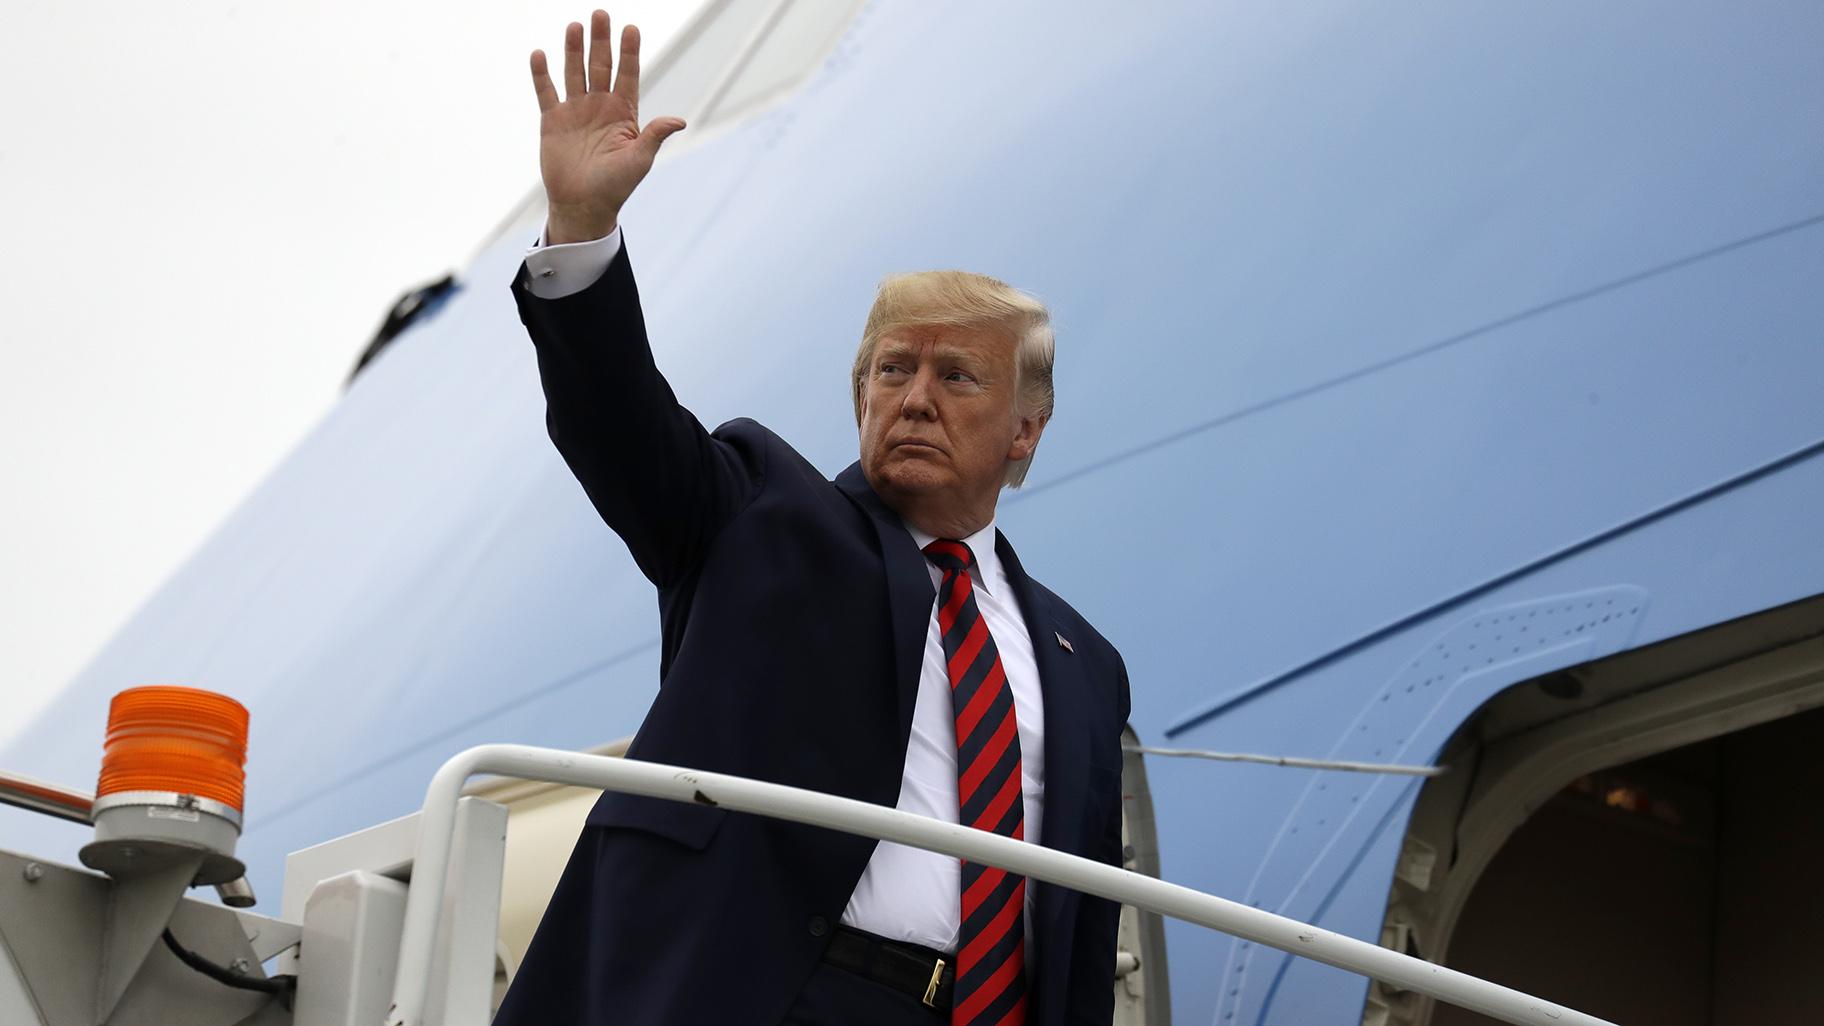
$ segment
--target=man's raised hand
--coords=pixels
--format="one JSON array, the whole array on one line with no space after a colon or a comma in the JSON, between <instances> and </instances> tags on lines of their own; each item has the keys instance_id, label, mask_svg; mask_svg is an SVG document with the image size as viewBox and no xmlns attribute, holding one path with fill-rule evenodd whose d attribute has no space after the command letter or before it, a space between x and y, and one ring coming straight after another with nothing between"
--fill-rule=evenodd
<instances>
[{"instance_id":1,"label":"man's raised hand","mask_svg":"<svg viewBox=\"0 0 1824 1026\"><path fill-rule=\"evenodd\" d=\"M656 117L641 130L638 121L639 77L639 32L633 24L623 28L618 72L610 89L611 55L609 16L598 9L592 13L587 64L585 69L583 25L573 22L566 29L564 63L565 98L560 101L541 49L531 54L531 74L541 113L541 172L548 199L547 241L552 244L592 240L606 235L615 228L621 207L649 171L663 140L686 125L679 117Z\"/></svg>"}]
</instances>

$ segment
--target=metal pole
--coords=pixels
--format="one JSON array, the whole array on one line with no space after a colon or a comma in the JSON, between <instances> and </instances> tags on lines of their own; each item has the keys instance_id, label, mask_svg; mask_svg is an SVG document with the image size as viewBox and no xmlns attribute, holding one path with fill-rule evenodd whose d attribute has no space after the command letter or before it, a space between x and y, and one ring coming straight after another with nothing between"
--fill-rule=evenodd
<instances>
[{"instance_id":1,"label":"metal pole","mask_svg":"<svg viewBox=\"0 0 1824 1026\"><path fill-rule=\"evenodd\" d=\"M0 772L0 803L38 812L85 825L93 824L91 808L95 797L91 794L15 774Z\"/></svg>"},{"instance_id":2,"label":"metal pole","mask_svg":"<svg viewBox=\"0 0 1824 1026\"><path fill-rule=\"evenodd\" d=\"M467 749L444 764L432 780L423 811L417 856L413 869L388 1026L421 1026L452 838L456 805L464 782L475 773L489 773L718 806L910 845L989 865L1207 927L1386 982L1520 1026L1609 1026L1613 1024L1405 954L1214 896L1029 843L864 802L780 785L640 761L513 745L490 745Z\"/></svg>"},{"instance_id":3,"label":"metal pole","mask_svg":"<svg viewBox=\"0 0 1824 1026\"><path fill-rule=\"evenodd\" d=\"M1187 749L1140 745L1124 745L1122 750L1133 753L1279 766L1279 767L1427 777L1442 776L1449 768L1442 766L1408 765L1227 752L1198 749Z\"/></svg>"}]
</instances>

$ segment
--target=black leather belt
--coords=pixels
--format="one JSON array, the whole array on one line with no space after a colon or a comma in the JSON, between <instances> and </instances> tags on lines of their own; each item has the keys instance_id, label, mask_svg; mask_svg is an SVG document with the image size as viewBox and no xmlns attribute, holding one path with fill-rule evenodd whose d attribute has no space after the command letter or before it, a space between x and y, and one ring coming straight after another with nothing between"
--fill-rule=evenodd
<instances>
[{"instance_id":1,"label":"black leather belt","mask_svg":"<svg viewBox=\"0 0 1824 1026\"><path fill-rule=\"evenodd\" d=\"M825 961L909 995L937 1013L948 1013L951 1007L955 970L953 956L914 944L889 940L851 927L838 925L824 954Z\"/></svg>"}]
</instances>

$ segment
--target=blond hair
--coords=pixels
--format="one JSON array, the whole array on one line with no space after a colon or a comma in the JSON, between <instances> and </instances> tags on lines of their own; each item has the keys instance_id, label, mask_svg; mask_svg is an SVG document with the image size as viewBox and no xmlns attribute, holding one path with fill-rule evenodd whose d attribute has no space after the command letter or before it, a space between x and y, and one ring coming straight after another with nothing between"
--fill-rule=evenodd
<instances>
[{"instance_id":1,"label":"blond hair","mask_svg":"<svg viewBox=\"0 0 1824 1026\"><path fill-rule=\"evenodd\" d=\"M1001 333L1015 343L1016 392L1015 411L1021 417L1049 420L1054 404L1053 374L1055 339L1046 307L1038 299L995 278L967 272L948 270L893 274L883 279L866 321L852 372L853 399L857 424L861 423L865 384L880 338L895 330L916 325L942 325L991 329ZM1021 486L1032 461L1032 455L1009 464L1003 485L1013 489Z\"/></svg>"}]
</instances>

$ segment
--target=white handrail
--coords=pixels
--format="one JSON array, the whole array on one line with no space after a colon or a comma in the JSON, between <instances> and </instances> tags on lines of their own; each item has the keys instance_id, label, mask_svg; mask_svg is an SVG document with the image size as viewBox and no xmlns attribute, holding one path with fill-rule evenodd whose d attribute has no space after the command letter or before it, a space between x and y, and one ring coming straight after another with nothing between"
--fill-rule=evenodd
<instances>
[{"instance_id":1,"label":"white handrail","mask_svg":"<svg viewBox=\"0 0 1824 1026\"><path fill-rule=\"evenodd\" d=\"M776 784L634 760L515 745L485 745L461 752L438 769L427 793L408 896L392 1004L386 1026L423 1026L433 948L450 854L456 809L464 782L477 773L488 773L723 807L900 843L1007 869L1029 877L1201 925L1389 983L1520 1026L1609 1026L1613 1024L1411 956L1251 907L1091 860L1005 837L864 802Z\"/></svg>"}]
</instances>

